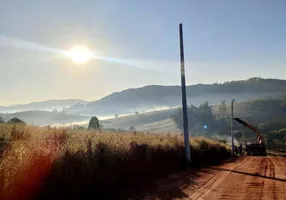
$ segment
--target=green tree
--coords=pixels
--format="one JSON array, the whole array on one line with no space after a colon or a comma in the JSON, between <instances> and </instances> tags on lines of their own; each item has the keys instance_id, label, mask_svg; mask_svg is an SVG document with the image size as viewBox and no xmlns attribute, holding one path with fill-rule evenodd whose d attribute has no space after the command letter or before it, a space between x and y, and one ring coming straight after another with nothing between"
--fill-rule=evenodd
<instances>
[{"instance_id":1,"label":"green tree","mask_svg":"<svg viewBox=\"0 0 286 200\"><path fill-rule=\"evenodd\" d=\"M282 101L281 106L284 107L286 106L286 93L282 93L279 97Z\"/></svg>"},{"instance_id":2,"label":"green tree","mask_svg":"<svg viewBox=\"0 0 286 200\"><path fill-rule=\"evenodd\" d=\"M227 108L226 101L224 100L222 100L220 105L219 108L218 113L219 111L219 116L222 117L226 117L227 115Z\"/></svg>"},{"instance_id":3,"label":"green tree","mask_svg":"<svg viewBox=\"0 0 286 200\"><path fill-rule=\"evenodd\" d=\"M216 119L212 111L212 107L208 102L204 102L197 107L193 105L189 106L188 109L188 120L189 128L193 135L195 133L208 135L215 132L218 132L227 130L228 126L228 122L227 122L226 118ZM178 109L177 113L171 116L174 122L176 123L177 127L183 130L183 116L182 109Z\"/></svg>"},{"instance_id":4,"label":"green tree","mask_svg":"<svg viewBox=\"0 0 286 200\"><path fill-rule=\"evenodd\" d=\"M128 130L132 132L136 131L135 127L134 126L133 124L132 126L130 126Z\"/></svg>"},{"instance_id":5,"label":"green tree","mask_svg":"<svg viewBox=\"0 0 286 200\"><path fill-rule=\"evenodd\" d=\"M0 117L0 123L5 123L4 118Z\"/></svg>"},{"instance_id":6,"label":"green tree","mask_svg":"<svg viewBox=\"0 0 286 200\"><path fill-rule=\"evenodd\" d=\"M79 125L74 125L72 128L72 129L77 130L84 130L84 127Z\"/></svg>"},{"instance_id":7,"label":"green tree","mask_svg":"<svg viewBox=\"0 0 286 200\"><path fill-rule=\"evenodd\" d=\"M91 129L100 129L102 126L99 122L98 118L95 116L94 116L90 119L88 127L89 131Z\"/></svg>"},{"instance_id":8,"label":"green tree","mask_svg":"<svg viewBox=\"0 0 286 200\"><path fill-rule=\"evenodd\" d=\"M9 120L8 123L11 124L24 124L22 125L26 124L24 121L18 118L13 118Z\"/></svg>"},{"instance_id":9,"label":"green tree","mask_svg":"<svg viewBox=\"0 0 286 200\"><path fill-rule=\"evenodd\" d=\"M282 94L277 97L281 99L283 100L286 100L286 93L282 93Z\"/></svg>"}]
</instances>

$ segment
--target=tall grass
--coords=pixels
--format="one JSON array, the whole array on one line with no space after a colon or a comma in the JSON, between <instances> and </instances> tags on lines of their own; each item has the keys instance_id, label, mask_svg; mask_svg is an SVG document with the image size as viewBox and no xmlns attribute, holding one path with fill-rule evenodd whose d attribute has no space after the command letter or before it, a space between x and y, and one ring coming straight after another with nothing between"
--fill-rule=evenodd
<instances>
[{"instance_id":1,"label":"tall grass","mask_svg":"<svg viewBox=\"0 0 286 200\"><path fill-rule=\"evenodd\" d=\"M0 199L50 199L85 198L90 197L102 199L103 197L107 198L111 198L120 190L135 185L141 181L165 175L182 167L183 159L183 138L178 135L153 135L141 133L133 134L125 134L113 132L103 132L80 130L75 131L66 129L44 128L29 126L0 125L0 146L3 150L1 154L0 169ZM200 137L191 139L191 151L194 165L208 164L212 164L222 160L228 157L228 148L225 144L212 140Z\"/></svg>"}]
</instances>

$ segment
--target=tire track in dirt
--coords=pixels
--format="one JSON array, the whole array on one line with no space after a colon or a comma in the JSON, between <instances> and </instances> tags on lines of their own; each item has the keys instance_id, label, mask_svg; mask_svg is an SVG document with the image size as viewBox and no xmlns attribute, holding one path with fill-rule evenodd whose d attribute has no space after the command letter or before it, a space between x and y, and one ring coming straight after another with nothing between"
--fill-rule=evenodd
<instances>
[{"instance_id":1,"label":"tire track in dirt","mask_svg":"<svg viewBox=\"0 0 286 200\"><path fill-rule=\"evenodd\" d=\"M265 158L259 159L255 157L249 157L247 158L248 162L246 166L240 166L240 169L236 172L234 172L238 174L236 175L239 176L241 180L240 185L236 186L241 189L240 198L241 199L256 199L261 200L263 196L263 192L265 184L264 180L259 177L261 176L265 176L267 172L268 166ZM239 173L249 173L254 175L252 176L246 176Z\"/></svg>"},{"instance_id":2,"label":"tire track in dirt","mask_svg":"<svg viewBox=\"0 0 286 200\"><path fill-rule=\"evenodd\" d=\"M243 158L241 158L237 160L235 164L234 162L233 165L229 166L224 166L230 171L220 171L220 172L215 175L217 176L212 177L212 179L206 183L205 182L202 186L204 187L201 187L193 194L189 196L189 199L196 199L200 200L205 198L208 194L212 192L216 192L219 187L219 185L223 183L223 182L231 172L233 170L235 170L242 164L247 160ZM224 197L228 198L233 199L233 197L230 192L230 195L227 195Z\"/></svg>"},{"instance_id":3,"label":"tire track in dirt","mask_svg":"<svg viewBox=\"0 0 286 200\"><path fill-rule=\"evenodd\" d=\"M261 175L262 176L266 174L267 168L267 164L265 159L257 159L254 157L246 157L245 162L240 164L236 169L232 170L230 174L229 173L227 177L223 184L219 185L217 192L213 192L212 194L205 196L204 200L205 199L223 199L227 200L234 199L262 199L262 193L264 186L264 181L258 178L257 175ZM248 173L254 174L254 176L246 176L241 174ZM221 170L225 171L226 169L222 166Z\"/></svg>"},{"instance_id":4,"label":"tire track in dirt","mask_svg":"<svg viewBox=\"0 0 286 200\"><path fill-rule=\"evenodd\" d=\"M228 176L225 180L224 179L225 184L220 184L217 191L209 192L208 191L209 195L203 196L202 200L203 199L243 199L250 199L259 200L264 199L270 200L285 199L285 185L286 177L282 172L286 169L286 165L279 165L279 161L283 158L286 163L285 158L267 157L246 157L246 162L241 164L234 170ZM276 177L278 167L280 169L279 174L279 178Z\"/></svg>"},{"instance_id":5,"label":"tire track in dirt","mask_svg":"<svg viewBox=\"0 0 286 200\"><path fill-rule=\"evenodd\" d=\"M285 186L286 178L286 172L285 174L286 166L286 159L282 157L268 157L267 160L269 164L269 173L267 176L271 178L267 180L267 186L265 191L264 192L264 197L263 199L277 200L278 199L286 199L286 184ZM281 180L285 179L284 180L284 181Z\"/></svg>"},{"instance_id":6,"label":"tire track in dirt","mask_svg":"<svg viewBox=\"0 0 286 200\"><path fill-rule=\"evenodd\" d=\"M267 189L271 191L267 192L265 192L265 197L264 195L265 199L277 200L276 195L276 191L277 193L276 186L276 181L274 180L269 180L267 183ZM272 178L275 178L275 166L272 160L267 158L266 157L267 164L268 162L269 170L268 176Z\"/></svg>"},{"instance_id":7,"label":"tire track in dirt","mask_svg":"<svg viewBox=\"0 0 286 200\"><path fill-rule=\"evenodd\" d=\"M228 200L238 199L243 200L275 200L286 199L286 157L260 157L249 156L237 158L236 162L224 164L219 166L202 169L198 171L202 176L193 177L194 180L191 181L189 185L185 185L181 187L181 192L186 195L179 198L161 194L172 188L172 184L167 181L173 181L170 179L163 183L165 190L161 190L159 185L154 195L149 194L148 198L140 198L143 199L192 199L201 200L205 199L210 200L215 200L219 199Z\"/></svg>"}]
</instances>

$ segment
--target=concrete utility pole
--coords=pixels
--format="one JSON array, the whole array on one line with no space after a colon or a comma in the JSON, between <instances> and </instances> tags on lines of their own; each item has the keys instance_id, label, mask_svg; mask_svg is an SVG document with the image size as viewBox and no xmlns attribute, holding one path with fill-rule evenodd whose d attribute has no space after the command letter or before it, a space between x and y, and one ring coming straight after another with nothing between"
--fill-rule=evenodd
<instances>
[{"instance_id":1,"label":"concrete utility pole","mask_svg":"<svg viewBox=\"0 0 286 200\"><path fill-rule=\"evenodd\" d=\"M233 110L233 105L235 101L236 100L232 99L231 106L231 145L232 143L231 152L233 156L234 152L234 142L233 127L233 117L234 119Z\"/></svg>"},{"instance_id":2,"label":"concrete utility pole","mask_svg":"<svg viewBox=\"0 0 286 200\"><path fill-rule=\"evenodd\" d=\"M184 132L184 138L185 152L186 160L187 164L190 164L191 162L190 146L189 137L188 123L187 108L186 92L185 77L184 59L184 55L183 36L183 31L182 24L180 24L179 27L180 45L180 52L181 70L181 81L182 99L183 118Z\"/></svg>"}]
</instances>

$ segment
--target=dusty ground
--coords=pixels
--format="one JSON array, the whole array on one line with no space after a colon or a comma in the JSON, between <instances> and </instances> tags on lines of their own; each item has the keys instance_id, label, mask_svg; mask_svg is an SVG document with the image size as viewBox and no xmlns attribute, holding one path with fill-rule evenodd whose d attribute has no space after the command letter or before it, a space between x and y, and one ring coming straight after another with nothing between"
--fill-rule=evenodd
<instances>
[{"instance_id":1,"label":"dusty ground","mask_svg":"<svg viewBox=\"0 0 286 200\"><path fill-rule=\"evenodd\" d=\"M246 199L253 200L260 199L271 200L286 199L286 157L241 157L236 160L237 161L225 163L221 165L198 170L190 170L174 174L167 178L156 183L157 187L153 188L152 190L138 196L135 199L196 199L200 200L205 199L209 200L226 199L230 200L239 199Z\"/></svg>"}]
</instances>

